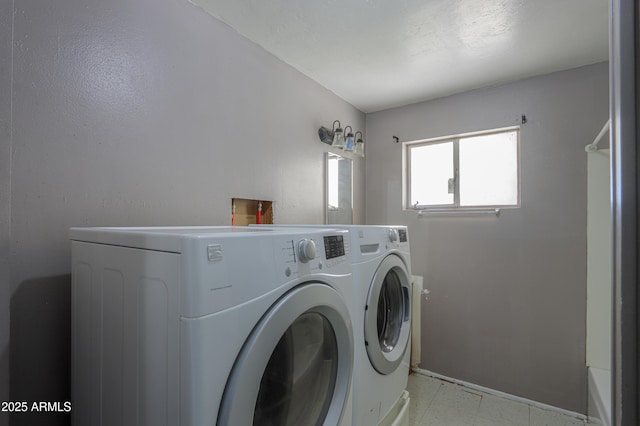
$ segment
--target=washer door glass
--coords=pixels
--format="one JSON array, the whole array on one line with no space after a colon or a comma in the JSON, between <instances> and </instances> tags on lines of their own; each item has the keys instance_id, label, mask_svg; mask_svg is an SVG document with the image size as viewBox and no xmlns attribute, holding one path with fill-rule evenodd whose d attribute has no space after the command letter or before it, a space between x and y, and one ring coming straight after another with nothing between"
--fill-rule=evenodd
<instances>
[{"instance_id":1,"label":"washer door glass","mask_svg":"<svg viewBox=\"0 0 640 426\"><path fill-rule=\"evenodd\" d=\"M321 313L309 312L298 317L281 338L272 354L262 377L254 414L253 425L259 426L268 425L321 425L330 406L336 382L338 359L338 348L334 332L328 320Z\"/></svg>"},{"instance_id":2,"label":"washer door glass","mask_svg":"<svg viewBox=\"0 0 640 426\"><path fill-rule=\"evenodd\" d=\"M403 295L402 285L397 274L393 269L386 274L383 282L378 301L377 316L377 331L379 344L382 351L386 353L390 352L395 348L398 343L401 333L406 310L405 305L406 301Z\"/></svg>"},{"instance_id":3,"label":"washer door glass","mask_svg":"<svg viewBox=\"0 0 640 426\"><path fill-rule=\"evenodd\" d=\"M348 404L353 366L353 335L349 311L341 295L329 285L313 282L295 287L277 300L266 312L250 334L236 360L226 385L218 414L217 426L258 425L310 425L336 426L344 421L350 423Z\"/></svg>"}]
</instances>

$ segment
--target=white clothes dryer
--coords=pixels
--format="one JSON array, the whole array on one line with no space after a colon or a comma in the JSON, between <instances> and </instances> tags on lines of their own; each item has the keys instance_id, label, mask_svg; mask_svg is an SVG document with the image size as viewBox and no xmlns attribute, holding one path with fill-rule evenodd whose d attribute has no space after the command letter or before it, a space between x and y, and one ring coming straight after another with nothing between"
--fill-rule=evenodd
<instances>
[{"instance_id":1,"label":"white clothes dryer","mask_svg":"<svg viewBox=\"0 0 640 426\"><path fill-rule=\"evenodd\" d=\"M354 325L354 347L355 353L353 387L353 425L358 426L378 425L402 398L407 385L410 364L411 296L411 264L408 231L406 226L333 225L276 225L276 227L332 227L349 231L354 283L354 303L350 306ZM263 225L270 228L275 225Z\"/></svg>"},{"instance_id":2,"label":"white clothes dryer","mask_svg":"<svg viewBox=\"0 0 640 426\"><path fill-rule=\"evenodd\" d=\"M411 302L411 281L410 252L407 226L354 226L350 228L354 281L361 284L356 290L356 310L360 315L354 313L355 347L354 390L353 400L354 412L354 425L362 426L380 423L402 397L408 381L410 360Z\"/></svg>"},{"instance_id":3,"label":"white clothes dryer","mask_svg":"<svg viewBox=\"0 0 640 426\"><path fill-rule=\"evenodd\" d=\"M72 424L199 425L352 425L351 386L354 353L352 325L347 304L352 297L351 262L346 231L315 229L291 230L227 227L178 227L170 228L72 228L72 386Z\"/></svg>"}]
</instances>

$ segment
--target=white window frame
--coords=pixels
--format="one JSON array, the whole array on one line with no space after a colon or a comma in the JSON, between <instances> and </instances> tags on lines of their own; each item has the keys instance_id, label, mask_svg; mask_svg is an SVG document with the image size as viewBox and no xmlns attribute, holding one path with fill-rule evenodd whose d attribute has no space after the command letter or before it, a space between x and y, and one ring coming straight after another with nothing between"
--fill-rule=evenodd
<instances>
[{"instance_id":1,"label":"white window frame","mask_svg":"<svg viewBox=\"0 0 640 426\"><path fill-rule=\"evenodd\" d=\"M480 131L427 139L403 142L402 153L402 200L403 210L410 210L438 212L471 212L490 209L515 208L519 208L521 203L521 175L520 146L520 126L509 127ZM511 132L516 132L517 166L517 199L516 204L498 205L460 206L459 177L459 141L466 138ZM411 160L410 149L427 145L431 145L448 142L453 142L454 192L454 199L452 204L435 205L410 205L411 193Z\"/></svg>"}]
</instances>

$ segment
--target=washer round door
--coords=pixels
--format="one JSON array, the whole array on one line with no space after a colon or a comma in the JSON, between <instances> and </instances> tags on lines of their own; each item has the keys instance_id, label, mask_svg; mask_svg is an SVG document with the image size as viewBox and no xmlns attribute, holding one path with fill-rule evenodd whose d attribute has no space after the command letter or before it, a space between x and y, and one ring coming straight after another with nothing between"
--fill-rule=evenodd
<instances>
[{"instance_id":1,"label":"washer round door","mask_svg":"<svg viewBox=\"0 0 640 426\"><path fill-rule=\"evenodd\" d=\"M340 423L350 390L353 365L353 340L352 327L348 309L338 292L328 285L319 283L308 283L295 288L280 298L262 318L245 343L235 363L225 389L218 417L217 425L336 425Z\"/></svg>"},{"instance_id":2,"label":"washer round door","mask_svg":"<svg viewBox=\"0 0 640 426\"><path fill-rule=\"evenodd\" d=\"M410 279L405 265L397 255L389 255L382 261L377 269L368 293L364 324L365 344L369 359L374 368L380 373L386 375L394 372L402 361L404 355L409 342L411 309L410 304Z\"/></svg>"}]
</instances>

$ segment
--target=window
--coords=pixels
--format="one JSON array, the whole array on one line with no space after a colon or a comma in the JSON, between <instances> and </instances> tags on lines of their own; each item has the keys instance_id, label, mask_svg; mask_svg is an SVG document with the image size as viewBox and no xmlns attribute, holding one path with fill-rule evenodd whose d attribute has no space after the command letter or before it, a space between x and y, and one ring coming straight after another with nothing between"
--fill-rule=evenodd
<instances>
[{"instance_id":1,"label":"window","mask_svg":"<svg viewBox=\"0 0 640 426\"><path fill-rule=\"evenodd\" d=\"M488 207L514 207L519 205L519 173L518 168L519 128L508 128L472 134L404 143L404 207L408 209L458 209Z\"/></svg>"}]
</instances>

